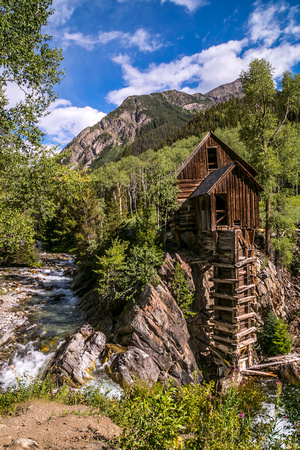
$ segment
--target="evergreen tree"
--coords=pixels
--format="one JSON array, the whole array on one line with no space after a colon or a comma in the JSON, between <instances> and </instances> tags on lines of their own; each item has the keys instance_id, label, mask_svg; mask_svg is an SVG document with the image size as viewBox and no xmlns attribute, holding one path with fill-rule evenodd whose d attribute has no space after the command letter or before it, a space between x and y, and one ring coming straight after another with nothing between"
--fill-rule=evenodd
<instances>
[{"instance_id":1,"label":"evergreen tree","mask_svg":"<svg viewBox=\"0 0 300 450\"><path fill-rule=\"evenodd\" d=\"M286 323L280 318L277 318L273 312L270 313L265 321L264 326L262 332L262 336L263 350L268 354L272 356L279 354L285 354L290 352L292 347L291 340L288 332Z\"/></svg>"}]
</instances>

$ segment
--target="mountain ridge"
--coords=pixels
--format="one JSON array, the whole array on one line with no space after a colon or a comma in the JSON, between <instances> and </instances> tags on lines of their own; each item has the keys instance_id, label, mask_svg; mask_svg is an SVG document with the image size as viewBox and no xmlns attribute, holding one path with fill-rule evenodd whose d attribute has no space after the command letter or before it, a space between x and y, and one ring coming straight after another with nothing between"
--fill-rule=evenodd
<instances>
[{"instance_id":1,"label":"mountain ridge","mask_svg":"<svg viewBox=\"0 0 300 450\"><path fill-rule=\"evenodd\" d=\"M123 156L132 154L137 155L150 148L155 148L158 144L187 123L199 112L204 111L212 106L232 98L242 97L243 93L240 78L233 82L222 85L204 94L199 93L191 94L175 90L169 90L147 95L131 96L125 99L119 107L109 113L98 123L81 131L62 151L62 162L70 164L74 168L80 165L86 168L91 166L96 167L111 161L119 159ZM68 156L63 155L68 151Z\"/></svg>"}]
</instances>

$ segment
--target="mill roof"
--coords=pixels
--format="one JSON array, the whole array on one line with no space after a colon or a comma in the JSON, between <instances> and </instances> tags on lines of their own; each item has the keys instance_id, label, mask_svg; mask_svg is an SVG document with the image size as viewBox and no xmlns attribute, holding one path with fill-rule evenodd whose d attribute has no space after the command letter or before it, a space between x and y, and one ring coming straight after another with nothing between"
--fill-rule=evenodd
<instances>
[{"instance_id":1,"label":"mill roof","mask_svg":"<svg viewBox=\"0 0 300 450\"><path fill-rule=\"evenodd\" d=\"M238 161L241 165L245 167L250 174L254 177L259 174L249 163L240 156L231 148L226 144L211 131L209 131L202 140L196 147L187 159L183 163L180 167L178 173L180 173L190 162L201 148L206 141L211 137L219 144L230 157L234 161Z\"/></svg>"},{"instance_id":2,"label":"mill roof","mask_svg":"<svg viewBox=\"0 0 300 450\"><path fill-rule=\"evenodd\" d=\"M234 161L234 162L225 166L215 170L208 175L193 192L190 196L190 198L198 197L198 196L210 194L212 191L223 178L236 167L241 168L258 188L261 192L263 189L261 186L255 179L247 169L238 161Z\"/></svg>"}]
</instances>

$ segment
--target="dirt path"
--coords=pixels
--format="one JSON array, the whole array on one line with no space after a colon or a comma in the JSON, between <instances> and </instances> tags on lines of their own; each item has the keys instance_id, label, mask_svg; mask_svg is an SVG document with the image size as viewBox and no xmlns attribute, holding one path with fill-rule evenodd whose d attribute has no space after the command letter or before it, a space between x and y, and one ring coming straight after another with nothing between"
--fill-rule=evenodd
<instances>
[{"instance_id":1,"label":"dirt path","mask_svg":"<svg viewBox=\"0 0 300 450\"><path fill-rule=\"evenodd\" d=\"M68 406L53 402L48 402L37 400L22 404L16 415L6 418L0 417L0 449L8 448L13 449L31 448L34 449L85 449L89 448L102 449L107 449L111 448L107 442L110 439L117 437L121 434L122 429L113 423L109 418L98 415L89 408L82 405L72 406ZM27 441L32 439L35 443Z\"/></svg>"}]
</instances>

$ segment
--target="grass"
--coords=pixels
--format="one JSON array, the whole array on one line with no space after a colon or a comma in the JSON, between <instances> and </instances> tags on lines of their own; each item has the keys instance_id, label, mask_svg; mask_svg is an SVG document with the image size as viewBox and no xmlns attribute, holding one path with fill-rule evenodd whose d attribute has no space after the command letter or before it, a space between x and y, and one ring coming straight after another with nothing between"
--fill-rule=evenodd
<instances>
[{"instance_id":1,"label":"grass","mask_svg":"<svg viewBox=\"0 0 300 450\"><path fill-rule=\"evenodd\" d=\"M300 448L296 435L282 439L277 436L273 436L278 413L277 409L276 417L264 424L254 424L253 420L262 409L264 395L257 385L245 384L238 387L229 388L225 394L216 393L213 384L176 387L171 383L167 386L160 383L150 386L144 383L135 383L125 390L120 400L110 398L106 395L101 394L97 388L88 388L78 391L73 390L68 385L58 388L50 378L41 381L24 379L18 379L18 385L0 394L0 415L13 414L19 404L32 399L40 399L59 402L68 405L86 405L92 408L90 414L95 413L107 416L124 429L120 438L112 442L113 448L125 450L134 449L177 449L234 450L278 449L282 448L295 450ZM280 392L276 401L279 406Z\"/></svg>"},{"instance_id":2,"label":"grass","mask_svg":"<svg viewBox=\"0 0 300 450\"><path fill-rule=\"evenodd\" d=\"M135 383L125 390L120 400L109 398L94 387L76 391L67 385L57 387L50 377L41 381L23 378L18 380L17 386L10 388L4 393L0 393L0 415L5 416L14 414L20 404L33 399L40 399L59 402L68 405L86 405L92 408L90 414L99 414L107 416L124 429L122 436L113 442L113 448L125 450L134 449L189 449L222 450L291 449L295 450L300 449L299 435L295 434L284 438L273 435L279 417L279 406L286 405L286 399L280 404L281 389L278 389L275 417L271 418L262 424L254 421L258 413L263 414L262 408L265 397L258 385L248 384L229 388L225 394L215 392L214 384L176 387L171 383L167 386L160 383L150 386L144 383ZM297 421L299 417L294 415L298 405L293 404L293 420Z\"/></svg>"}]
</instances>

